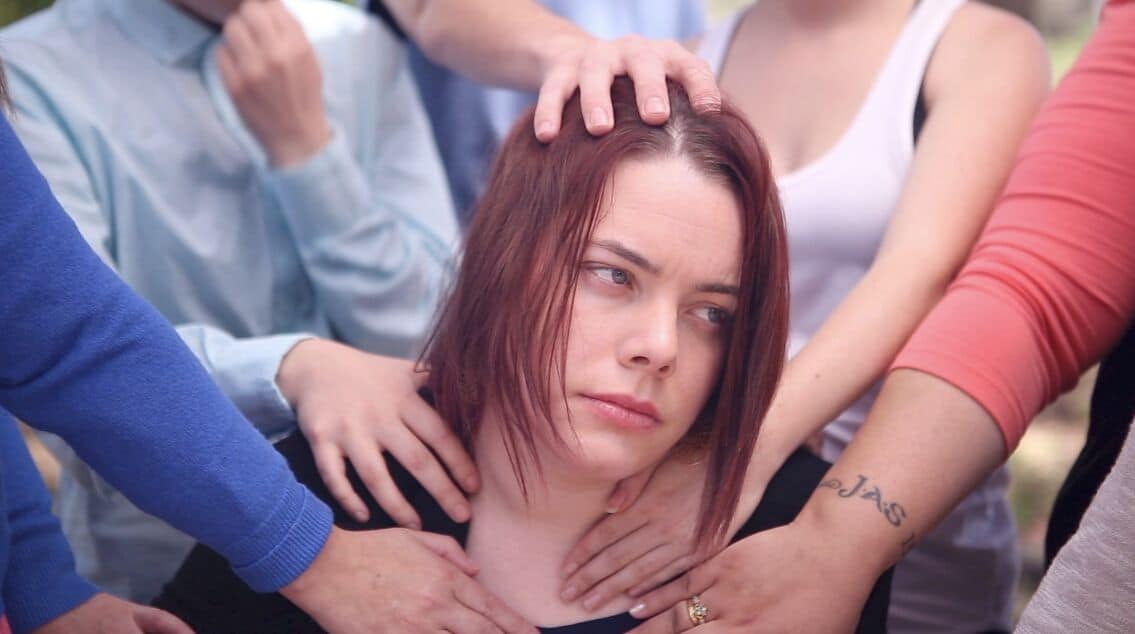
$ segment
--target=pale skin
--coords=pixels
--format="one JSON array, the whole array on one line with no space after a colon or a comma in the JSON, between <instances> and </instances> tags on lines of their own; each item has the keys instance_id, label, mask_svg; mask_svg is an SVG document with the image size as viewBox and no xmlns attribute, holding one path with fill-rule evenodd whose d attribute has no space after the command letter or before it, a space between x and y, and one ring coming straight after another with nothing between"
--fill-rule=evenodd
<instances>
[{"instance_id":1,"label":"pale skin","mask_svg":"<svg viewBox=\"0 0 1135 634\"><path fill-rule=\"evenodd\" d=\"M401 24L431 57L484 81L531 88L542 87L535 128L548 140L558 131L563 103L579 85L590 129L598 134L611 128L609 87L614 76L630 72L636 83L644 120L660 123L668 116L665 75L681 77L696 104L712 109L721 99L706 64L673 42L653 42L633 37L614 42L599 41L530 0L513 0L505 12L499 2L435 0L427 2L395 1L387 3ZM427 489L455 521L468 521L470 512L466 494L477 491L481 483L476 468L447 425L415 394L421 375L413 376L411 362L372 355L324 340L309 340L297 345L282 361L276 383L296 411L298 424L313 446L321 474L338 501L361 522L369 516L366 507L347 482L344 462L350 460L379 504L404 527L420 527L420 519L385 471L381 452L391 452ZM218 69L240 115L275 167L283 169L306 161L324 148L332 136L321 96L321 68L298 23L279 0L171 0L194 15L223 29L224 38L217 52ZM329 376L330 368L343 369L342 375ZM485 28L469 29L468 24L480 24Z\"/></svg>"},{"instance_id":2,"label":"pale skin","mask_svg":"<svg viewBox=\"0 0 1135 634\"><path fill-rule=\"evenodd\" d=\"M740 267L740 212L727 188L691 168L685 159L668 157L622 163L612 176L610 206L603 214L582 257L565 353L565 393L553 395L552 427L533 421L542 479L526 463L526 480L533 489L526 501L500 438L499 424L491 404L473 441L485 481L481 491L471 499L475 510L465 550L480 566L478 580L530 621L545 626L569 624L622 612L631 607L628 600L597 615L559 597L557 570L566 551L604 511L604 503L617 481L661 461L690 428L715 385L724 355L724 323L735 307L735 294L717 290L737 286ZM639 428L612 421L608 412L618 410L597 397L622 394L652 405L658 413L652 423Z\"/></svg>"},{"instance_id":3,"label":"pale skin","mask_svg":"<svg viewBox=\"0 0 1135 634\"><path fill-rule=\"evenodd\" d=\"M139 605L104 593L98 593L77 607L34 630L34 634L101 634L111 632L125 634L192 634L192 629L179 619L169 613L153 608Z\"/></svg>"},{"instance_id":4,"label":"pale skin","mask_svg":"<svg viewBox=\"0 0 1135 634\"><path fill-rule=\"evenodd\" d=\"M631 38L615 43L599 42L529 0L514 0L505 12L497 0L390 2L408 32L429 54L476 76L515 86L539 87L546 77L535 127L546 141L558 131L563 102L580 85L592 133L611 129L610 82L616 74L631 71L639 87L644 120L661 123L668 115L664 74L681 75L696 104L713 109L720 97L705 64L676 45ZM300 412L299 426L311 440L322 475L340 502L362 520L366 509L346 483L344 460L360 465L381 464L381 451L387 451L409 468L454 519L468 519L467 495L481 486L475 467L447 426L416 395L410 362L369 355L325 341L304 341L287 354L276 378L286 399ZM361 535L332 530L329 541L308 570L280 591L332 632L380 631L373 605L387 603L394 594L414 606L437 606L438 623L455 626L457 631L531 632L528 624L471 578L475 570L449 548L422 542L422 547L408 546L403 535L382 531ZM304 35L278 0L169 0L225 33L217 58L218 69L245 124L261 144L273 167L288 168L318 153L331 137L320 99L321 70ZM400 546L435 583L423 594L371 582L372 572L389 564L391 550ZM418 518L382 470L364 467L359 470L373 496L404 526L418 525ZM351 367L355 378L338 382L308 380L334 367ZM662 97L662 110L649 96ZM316 391L307 386L336 386ZM473 22L485 28L468 29Z\"/></svg>"},{"instance_id":5,"label":"pale skin","mask_svg":"<svg viewBox=\"0 0 1135 634\"><path fill-rule=\"evenodd\" d=\"M430 411L418 415L376 410L374 403L398 402L402 399L387 395L413 393L408 362L371 355L327 341L315 340L300 342L283 360L277 379L284 396L297 411L298 425L312 437L322 473L333 491L350 493L342 504L364 518L366 509L346 484L344 458L356 463L377 500L406 526L420 521L384 472L364 466L382 465L381 451L390 451L425 485L455 519L468 520L468 506L463 494L425 444L433 448L468 492L480 485L471 460L448 428ZM462 631L531 632L531 626L472 579L477 569L453 542L394 530L352 535L333 528L326 544L310 567L280 591L331 632L378 632L387 618L417 623L416 627ZM299 24L279 0L171 0L184 10L222 30L224 36L217 52L218 70L243 121L261 145L272 166L281 170L301 163L324 149L331 135L322 98L322 70ZM386 583L372 583L373 571L400 560L416 575L385 578ZM403 378L404 383L366 380L385 371ZM372 606L396 603L401 607L388 613L374 610ZM329 376L328 368L343 368L345 375ZM419 618L425 606L432 622Z\"/></svg>"},{"instance_id":6,"label":"pale skin","mask_svg":"<svg viewBox=\"0 0 1135 634\"><path fill-rule=\"evenodd\" d=\"M906 187L870 270L804 349L789 363L757 443L738 517L751 514L768 480L788 454L854 401L880 377L919 321L936 303L968 253L1011 166L1016 147L1047 90L1048 70L1042 42L1026 25L995 10L975 4L962 7L944 35L929 65L924 86L928 111ZM784 175L810 163L829 149L851 120L913 3L865 2L850 5L823 0L785 2L765 0L742 21L726 60L721 83L766 139L776 172ZM660 472L629 513L612 515L581 541L566 561L564 590L595 607L625 592L637 597L692 561L692 521L670 512L677 496L699 493L679 479ZM751 632L751 615L762 614L766 623L789 623L792 605L814 626L814 603L787 601L777 589L776 612L751 591L719 594L714 619ZM769 564L731 567L720 583L751 589L747 576ZM865 577L860 592L848 600L856 609L827 612L838 620L855 614L875 577ZM681 605L676 606L685 621L665 615L643 631L671 631L659 627L690 625ZM910 447L890 441L876 449L879 461L894 467L893 447ZM642 484L640 479L615 495L613 506L624 506ZM809 77L806 98L791 89L795 77ZM755 546L736 544L721 556L727 560ZM820 71L809 62L817 56L839 61ZM934 509L948 509L958 498L942 496ZM657 613L660 604L649 600L639 616ZM781 529L744 540L772 541ZM920 448L936 447L920 429ZM865 470L878 480L883 468ZM754 72L763 79L759 82L745 81ZM888 495L901 499L892 483ZM828 568L818 563L809 575ZM812 596L792 585L800 597ZM995 426L991 435L1000 449ZM976 63L984 72L971 72Z\"/></svg>"},{"instance_id":7,"label":"pale skin","mask_svg":"<svg viewBox=\"0 0 1135 634\"><path fill-rule=\"evenodd\" d=\"M708 65L676 42L647 40L633 35L610 42L594 38L572 23L549 12L533 0L389 0L384 3L402 27L431 60L484 83L540 91L533 125L537 137L546 142L557 136L564 104L578 87L587 129L594 134L604 134L613 127L610 86L614 76L627 75L633 80L642 121L660 125L670 116L665 80L668 76L683 85L696 109L716 109L720 103L720 94Z\"/></svg>"}]
</instances>

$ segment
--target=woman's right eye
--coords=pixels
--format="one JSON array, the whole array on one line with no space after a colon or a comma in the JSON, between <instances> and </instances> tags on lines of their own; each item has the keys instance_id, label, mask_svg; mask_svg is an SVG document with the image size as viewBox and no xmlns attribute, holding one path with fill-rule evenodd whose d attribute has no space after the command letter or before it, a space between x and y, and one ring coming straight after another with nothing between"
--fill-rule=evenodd
<instances>
[{"instance_id":1,"label":"woman's right eye","mask_svg":"<svg viewBox=\"0 0 1135 634\"><path fill-rule=\"evenodd\" d=\"M629 284L630 280L630 276L629 272L621 268L605 266L595 266L590 269L595 276L608 283L621 286Z\"/></svg>"}]
</instances>

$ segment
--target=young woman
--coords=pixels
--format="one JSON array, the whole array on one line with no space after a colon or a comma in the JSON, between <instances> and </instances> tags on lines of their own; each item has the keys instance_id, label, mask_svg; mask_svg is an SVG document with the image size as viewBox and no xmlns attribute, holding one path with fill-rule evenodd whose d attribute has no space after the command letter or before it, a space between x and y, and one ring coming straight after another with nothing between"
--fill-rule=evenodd
<instances>
[{"instance_id":1,"label":"young woman","mask_svg":"<svg viewBox=\"0 0 1135 634\"><path fill-rule=\"evenodd\" d=\"M482 475L483 489L471 499L474 520L467 526L452 523L399 464L390 462L396 478L422 517L425 530L455 538L479 567L478 581L530 621L557 632L623 632L635 626L632 600L619 601L597 615L559 597L559 568L568 549L602 514L615 483L670 456L707 465L697 523L699 543L708 547L728 531L758 427L782 369L787 323L787 255L781 215L767 160L753 132L734 109L697 116L682 93L671 90L672 116L664 127L647 126L639 118L629 82L620 79L614 86L615 131L598 139L587 134L578 104L568 105L564 129L552 144L542 145L531 135L531 115L521 120L506 141L466 240L460 273L423 359L430 372L425 392L474 455ZM315 624L279 596L251 593L207 548L197 547L157 602L202 631L306 631ZM739 537L790 521L827 469L823 461L799 451L778 472L759 507L739 531ZM320 478L306 440L295 434L279 446L300 479L336 508ZM355 478L355 490L368 499L372 518L362 525L337 507L337 524L353 530L396 530ZM863 629L880 630L888 596L884 580L864 612ZM691 596L687 615L692 625L707 619L714 608ZM416 631L417 622L390 622L392 631ZM375 576L412 574L393 565ZM461 623L449 623L448 630L465 631Z\"/></svg>"},{"instance_id":2,"label":"young woman","mask_svg":"<svg viewBox=\"0 0 1135 634\"><path fill-rule=\"evenodd\" d=\"M782 197L791 256L792 318L789 333L789 363L764 423L740 512L755 506L764 483L800 443L822 429L822 456L835 461L861 425L876 395L878 381L918 323L940 297L969 252L1009 171L1017 147L1047 90L1049 78L1043 44L1029 25L999 10L965 0L759 0L702 37L698 47L734 104L764 136ZM921 542L896 569L890 626L893 632L1009 630L1017 568L1016 533L1005 495L1007 472L998 470L932 534L902 537ZM596 603L624 589L643 590L651 584L611 569L646 553L636 568L661 570L654 583L675 572L666 563L689 552L645 529L641 514L597 528L616 539L637 533L586 566L590 556L602 551L601 540L589 540L572 558L582 569L564 583L587 589L606 577L607 581L583 596ZM683 484L656 480L640 506L653 506L662 518L649 522L663 526Z\"/></svg>"}]
</instances>

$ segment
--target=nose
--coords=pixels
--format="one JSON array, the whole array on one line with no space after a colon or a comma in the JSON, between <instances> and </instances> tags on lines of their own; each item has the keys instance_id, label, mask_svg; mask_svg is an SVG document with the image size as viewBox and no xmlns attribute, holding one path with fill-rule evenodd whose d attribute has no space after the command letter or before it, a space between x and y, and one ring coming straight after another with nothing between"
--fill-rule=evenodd
<instances>
[{"instance_id":1,"label":"nose","mask_svg":"<svg viewBox=\"0 0 1135 634\"><path fill-rule=\"evenodd\" d=\"M675 371L678 351L677 310L672 306L665 306L665 302L658 302L638 314L628 326L620 348L620 363L627 367L636 368L662 378L670 375Z\"/></svg>"}]
</instances>

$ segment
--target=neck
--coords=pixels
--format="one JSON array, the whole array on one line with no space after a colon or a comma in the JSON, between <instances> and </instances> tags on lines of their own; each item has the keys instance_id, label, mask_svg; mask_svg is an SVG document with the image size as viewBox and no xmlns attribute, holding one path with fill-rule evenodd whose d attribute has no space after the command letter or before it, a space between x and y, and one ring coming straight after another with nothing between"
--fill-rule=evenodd
<instances>
[{"instance_id":1,"label":"neck","mask_svg":"<svg viewBox=\"0 0 1135 634\"><path fill-rule=\"evenodd\" d=\"M605 514L605 504L616 482L588 479L555 458L562 452L542 449L540 454L552 457L542 461L542 475L525 463L524 479L528 486L527 499L514 473L500 435L500 425L491 417L486 417L474 439L474 450L482 480L482 489L472 500L473 514L466 550L480 567L478 580L530 622L546 626L575 623L628 610L630 601L615 601L596 614L585 610L579 601L565 602L560 598L561 568L568 551L586 531Z\"/></svg>"},{"instance_id":2,"label":"neck","mask_svg":"<svg viewBox=\"0 0 1135 634\"><path fill-rule=\"evenodd\" d=\"M527 485L527 497L514 472L502 439L501 428L495 418L487 417L474 440L474 450L484 484L477 497L476 504L491 509L494 515L538 531L544 536L555 537L573 541L605 513L605 504L616 483L582 474L555 458L559 451L542 451L551 458L541 461L542 471L537 471L522 450L521 461L524 480Z\"/></svg>"}]
</instances>

